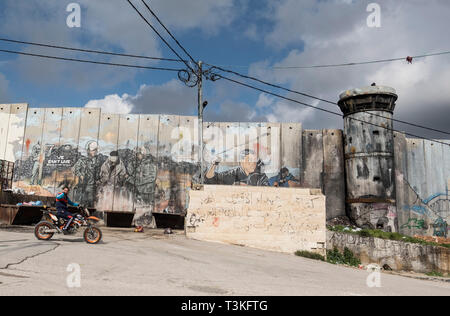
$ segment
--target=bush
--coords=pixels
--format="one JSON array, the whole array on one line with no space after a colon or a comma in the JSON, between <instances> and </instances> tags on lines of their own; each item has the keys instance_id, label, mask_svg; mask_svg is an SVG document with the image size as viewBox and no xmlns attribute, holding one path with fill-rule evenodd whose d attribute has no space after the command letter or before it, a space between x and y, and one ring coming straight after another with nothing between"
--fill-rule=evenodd
<instances>
[{"instance_id":1,"label":"bush","mask_svg":"<svg viewBox=\"0 0 450 316\"><path fill-rule=\"evenodd\" d=\"M316 260L325 261L325 257L317 253L315 253L307 251L298 251L294 254L297 256L298 256L302 257Z\"/></svg>"},{"instance_id":2,"label":"bush","mask_svg":"<svg viewBox=\"0 0 450 316\"><path fill-rule=\"evenodd\" d=\"M344 256L345 264L347 264L351 266L358 267L361 263L360 259L355 257L353 253L346 247L344 250Z\"/></svg>"},{"instance_id":3,"label":"bush","mask_svg":"<svg viewBox=\"0 0 450 316\"><path fill-rule=\"evenodd\" d=\"M355 257L353 253L346 247L343 254L341 254L337 248L335 248L331 251L327 251L327 262L334 264L343 264L351 266L357 267L362 263L359 259Z\"/></svg>"},{"instance_id":4,"label":"bush","mask_svg":"<svg viewBox=\"0 0 450 316\"><path fill-rule=\"evenodd\" d=\"M369 231L365 230L364 230L360 232L359 231L359 235L362 237L372 237Z\"/></svg>"},{"instance_id":5,"label":"bush","mask_svg":"<svg viewBox=\"0 0 450 316\"><path fill-rule=\"evenodd\" d=\"M327 262L334 264L343 264L344 262L343 256L336 247L331 251L327 251Z\"/></svg>"},{"instance_id":6,"label":"bush","mask_svg":"<svg viewBox=\"0 0 450 316\"><path fill-rule=\"evenodd\" d=\"M445 277L444 274L436 271L431 271L433 272L426 273L427 276L434 277Z\"/></svg>"}]
</instances>

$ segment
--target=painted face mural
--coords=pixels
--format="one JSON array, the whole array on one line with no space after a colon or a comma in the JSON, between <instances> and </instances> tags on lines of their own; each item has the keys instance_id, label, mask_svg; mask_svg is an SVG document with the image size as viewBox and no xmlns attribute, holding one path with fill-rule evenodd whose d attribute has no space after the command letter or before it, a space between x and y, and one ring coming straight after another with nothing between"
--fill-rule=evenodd
<instances>
[{"instance_id":1,"label":"painted face mural","mask_svg":"<svg viewBox=\"0 0 450 316\"><path fill-rule=\"evenodd\" d=\"M218 165L217 162L212 165L206 176L206 183L211 184L240 185L264 186L268 186L269 182L266 174L261 171L263 164L261 160L257 160L257 157L254 151L250 150L245 150L240 153L239 167L222 172L215 172Z\"/></svg>"}]
</instances>

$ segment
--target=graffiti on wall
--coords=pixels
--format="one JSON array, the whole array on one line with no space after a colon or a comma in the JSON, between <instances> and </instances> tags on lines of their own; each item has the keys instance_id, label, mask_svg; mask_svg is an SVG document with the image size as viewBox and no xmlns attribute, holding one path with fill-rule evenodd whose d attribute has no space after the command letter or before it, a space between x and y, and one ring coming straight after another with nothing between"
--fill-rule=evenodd
<instances>
[{"instance_id":1,"label":"graffiti on wall","mask_svg":"<svg viewBox=\"0 0 450 316\"><path fill-rule=\"evenodd\" d=\"M410 218L407 223L404 224L400 227L403 229L421 229L425 230L428 228L425 222L425 220L421 219L414 218Z\"/></svg>"},{"instance_id":2,"label":"graffiti on wall","mask_svg":"<svg viewBox=\"0 0 450 316\"><path fill-rule=\"evenodd\" d=\"M412 187L411 191L417 198L413 205L405 205L403 210L410 213L410 217L407 222L400 228L420 231L424 234L429 234L438 237L448 237L448 232L449 228L448 223L449 209L450 201L448 193L436 193L426 198L422 199Z\"/></svg>"},{"instance_id":3,"label":"graffiti on wall","mask_svg":"<svg viewBox=\"0 0 450 316\"><path fill-rule=\"evenodd\" d=\"M17 113L6 114L14 125L15 131L7 140L4 150L14 152L12 159L16 164L14 186L39 196L53 196L65 186L70 186L72 200L101 211L135 213L135 220L147 225L151 220L151 212L178 214L185 214L189 201L189 191L192 185L200 182L201 176L199 161L198 124L195 117L186 117L163 115L117 115L101 113L100 109L70 108L40 109L29 109L25 106ZM291 187L300 186L300 149L287 159L285 152L297 146L302 134L300 124L292 124L283 128L293 130L282 134L283 124L206 123L203 148L205 183L210 184Z\"/></svg>"},{"instance_id":4,"label":"graffiti on wall","mask_svg":"<svg viewBox=\"0 0 450 316\"><path fill-rule=\"evenodd\" d=\"M400 134L396 134L396 182L397 202L402 233L412 236L414 235L443 237L448 236L448 226L450 211L449 189L450 185L450 147L445 144L450 142L445 140L440 144L427 140L408 138Z\"/></svg>"}]
</instances>

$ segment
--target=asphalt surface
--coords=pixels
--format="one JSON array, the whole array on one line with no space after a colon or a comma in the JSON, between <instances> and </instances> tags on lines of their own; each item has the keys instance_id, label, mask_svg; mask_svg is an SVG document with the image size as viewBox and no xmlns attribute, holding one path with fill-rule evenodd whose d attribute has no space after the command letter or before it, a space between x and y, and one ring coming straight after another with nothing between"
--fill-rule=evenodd
<instances>
[{"instance_id":1,"label":"asphalt surface","mask_svg":"<svg viewBox=\"0 0 450 316\"><path fill-rule=\"evenodd\" d=\"M0 295L154 295L203 296L207 295L260 296L334 295L357 296L374 295L378 296L393 295L450 295L450 283L420 280L381 273L381 287L368 288L366 281L369 272L311 260L290 255L216 243L210 243L186 239L182 231L168 236L157 230L135 233L130 229L115 229L103 228L103 241L96 245L87 245L81 236L71 236L55 235L51 241L46 242L35 239L31 226L30 227L0 228ZM79 275L72 269L74 263L80 267Z\"/></svg>"}]
</instances>

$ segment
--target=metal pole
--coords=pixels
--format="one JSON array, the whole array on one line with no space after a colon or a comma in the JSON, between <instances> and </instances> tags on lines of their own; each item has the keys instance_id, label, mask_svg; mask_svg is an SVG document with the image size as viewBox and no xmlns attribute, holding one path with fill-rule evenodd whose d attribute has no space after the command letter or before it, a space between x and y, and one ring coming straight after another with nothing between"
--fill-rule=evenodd
<instances>
[{"instance_id":1,"label":"metal pole","mask_svg":"<svg viewBox=\"0 0 450 316\"><path fill-rule=\"evenodd\" d=\"M203 102L202 79L202 61L198 61L198 72L199 70L198 77L199 78L198 85L198 113L199 135L199 153L200 161L201 179L201 183L203 186L204 182L204 168L203 145Z\"/></svg>"}]
</instances>

